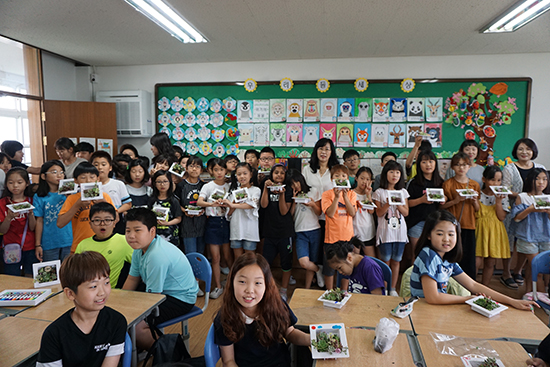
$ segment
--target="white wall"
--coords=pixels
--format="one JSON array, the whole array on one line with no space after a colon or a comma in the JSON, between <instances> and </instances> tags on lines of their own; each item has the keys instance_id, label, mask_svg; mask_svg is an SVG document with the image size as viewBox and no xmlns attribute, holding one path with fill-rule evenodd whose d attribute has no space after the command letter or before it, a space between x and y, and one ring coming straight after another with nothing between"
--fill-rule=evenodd
<instances>
[{"instance_id":1,"label":"white wall","mask_svg":"<svg viewBox=\"0 0 550 367\"><path fill-rule=\"evenodd\" d=\"M42 52L42 58L44 85L44 98L50 100L63 100L74 101L78 100L76 94L76 71L74 62L64 58L46 52Z\"/></svg>"},{"instance_id":2,"label":"white wall","mask_svg":"<svg viewBox=\"0 0 550 367\"><path fill-rule=\"evenodd\" d=\"M547 102L550 98L550 74L547 67L550 63L550 53L526 54L463 56L419 57L307 60L181 64L113 67L97 67L99 81L95 90L146 90L154 94L154 86L158 83L244 81L247 77L259 81L276 81L286 77L296 80L315 80L319 78L336 79L354 79L360 77L371 79L399 79L411 77L417 80L431 78L531 77L533 82L529 131L529 135L538 142L540 153L537 161L550 168L550 144L543 144L550 140L550 124L546 123L548 116ZM118 139L119 144L130 143L136 145L141 154L150 154L148 139Z\"/></svg>"}]
</instances>

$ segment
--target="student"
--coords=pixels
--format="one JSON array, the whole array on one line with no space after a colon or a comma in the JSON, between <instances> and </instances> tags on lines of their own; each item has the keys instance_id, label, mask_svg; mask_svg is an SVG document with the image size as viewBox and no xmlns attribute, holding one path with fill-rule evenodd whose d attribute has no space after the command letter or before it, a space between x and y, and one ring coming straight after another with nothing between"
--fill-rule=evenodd
<instances>
[{"instance_id":1,"label":"student","mask_svg":"<svg viewBox=\"0 0 550 367\"><path fill-rule=\"evenodd\" d=\"M157 219L157 229L156 234L178 247L180 247L179 226L183 215L180 204L178 200L173 193L172 176L170 172L159 170L153 176L151 182L153 191L148 203L148 208L151 209L158 207L169 208L168 217L163 220Z\"/></svg>"},{"instance_id":2,"label":"student","mask_svg":"<svg viewBox=\"0 0 550 367\"><path fill-rule=\"evenodd\" d=\"M131 200L133 207L142 207L147 206L150 197L152 193L152 188L146 185L150 177L148 171L148 163L140 158L138 158L131 161L125 173L126 188Z\"/></svg>"},{"instance_id":3,"label":"student","mask_svg":"<svg viewBox=\"0 0 550 367\"><path fill-rule=\"evenodd\" d=\"M384 153L381 158L381 165L382 169L385 165L385 164L391 160L396 161L397 159L397 155L393 152L389 151L385 153ZM380 186L381 176L381 174L379 174L375 176L374 181L372 188L373 192L377 190Z\"/></svg>"},{"instance_id":4,"label":"student","mask_svg":"<svg viewBox=\"0 0 550 367\"><path fill-rule=\"evenodd\" d=\"M91 157L95 150L93 145L87 142L81 142L77 144L76 144L74 148L75 155L77 158L81 158L87 161L89 161Z\"/></svg>"},{"instance_id":5,"label":"student","mask_svg":"<svg viewBox=\"0 0 550 367\"><path fill-rule=\"evenodd\" d=\"M271 147L265 146L260 152L259 162L259 166L258 171L270 171L272 167L275 163L275 156L276 158L275 152ZM263 185L263 182L266 178L266 174L258 172L258 182L261 189Z\"/></svg>"},{"instance_id":6,"label":"student","mask_svg":"<svg viewBox=\"0 0 550 367\"><path fill-rule=\"evenodd\" d=\"M229 245L230 239L230 234L229 223L225 217L227 208L226 208L222 198L212 198L212 195L218 191L226 194L230 186L225 181L226 170L224 160L217 158L213 158L210 163L214 180L206 184L201 188L197 205L205 208L207 217L206 221L204 241L209 247L210 252L212 256L212 266L214 289L210 294L210 298L216 299L223 293L223 289L220 279L221 275L220 264L220 254L222 250L227 261L231 261L231 250Z\"/></svg>"},{"instance_id":7,"label":"student","mask_svg":"<svg viewBox=\"0 0 550 367\"><path fill-rule=\"evenodd\" d=\"M172 165L174 161L173 157L167 154L162 154L153 158L153 167L148 171L150 171L150 175L153 176L155 172L160 171L158 170L168 171Z\"/></svg>"},{"instance_id":8,"label":"student","mask_svg":"<svg viewBox=\"0 0 550 367\"><path fill-rule=\"evenodd\" d=\"M110 275L111 285L116 288L121 288L126 278L127 270L125 275L119 279L121 272L125 266L128 270L132 260L133 250L126 241L125 236L114 232L114 228L117 220L116 211L113 205L105 202L95 204L90 209L90 226L95 234L92 237L82 240L77 247L75 253L82 253L86 251L95 251L101 253L106 259L111 270Z\"/></svg>"},{"instance_id":9,"label":"student","mask_svg":"<svg viewBox=\"0 0 550 367\"><path fill-rule=\"evenodd\" d=\"M199 215L191 215L185 210L187 206L197 206L200 192L205 183L199 178L202 171L202 161L198 156L193 156L188 159L186 167L186 177L176 187L175 195L178 199L183 212L181 227L181 237L183 241L184 249L185 253L198 252L203 254L205 249L204 236L206 221L207 219L203 209Z\"/></svg>"},{"instance_id":10,"label":"student","mask_svg":"<svg viewBox=\"0 0 550 367\"><path fill-rule=\"evenodd\" d=\"M416 258L410 280L411 295L423 298L430 304L462 304L472 296L466 297L455 295L447 294L448 281L451 276L473 294L483 294L498 302L506 304L518 309L530 311L535 302L513 299L495 291L490 288L478 283L466 274L457 263L462 255L462 246L458 229L459 223L449 211L439 210L428 216L416 249Z\"/></svg>"},{"instance_id":11,"label":"student","mask_svg":"<svg viewBox=\"0 0 550 367\"><path fill-rule=\"evenodd\" d=\"M249 163L254 170L257 170L259 164L260 154L257 150L253 149L250 149L245 152L245 159L246 163Z\"/></svg>"},{"instance_id":12,"label":"student","mask_svg":"<svg viewBox=\"0 0 550 367\"><path fill-rule=\"evenodd\" d=\"M227 155L224 159L226 166L226 176L230 176L235 170L238 163L240 162L236 155L230 154L231 155Z\"/></svg>"},{"instance_id":13,"label":"student","mask_svg":"<svg viewBox=\"0 0 550 367\"><path fill-rule=\"evenodd\" d=\"M52 160L43 164L41 168L41 172L37 191L33 198L34 212L36 218L35 239L35 254L39 261L44 262L56 260L64 260L70 253L73 238L71 225L68 223L62 228L57 227L57 219L60 211L67 197L58 193L59 184L60 180L64 178L63 164L57 160Z\"/></svg>"},{"instance_id":14,"label":"student","mask_svg":"<svg viewBox=\"0 0 550 367\"><path fill-rule=\"evenodd\" d=\"M175 161L179 162L183 156L184 153L182 148L181 147L176 145L172 145L172 149L174 150Z\"/></svg>"},{"instance_id":15,"label":"student","mask_svg":"<svg viewBox=\"0 0 550 367\"><path fill-rule=\"evenodd\" d=\"M475 228L475 214L479 209L479 202L477 196L466 198L458 194L457 189L471 189L475 191L479 194L480 190L479 186L477 182L467 177L467 173L471 162L469 156L464 153L459 152L452 157L451 166L455 172L455 176L444 182L443 187L447 201L441 205L441 209L446 209L459 219L461 227L461 233L463 254L460 266L472 279L476 279L475 254L476 249Z\"/></svg>"},{"instance_id":16,"label":"student","mask_svg":"<svg viewBox=\"0 0 550 367\"><path fill-rule=\"evenodd\" d=\"M413 162L418 158L418 154L423 151L431 151L432 149L431 143L427 140L425 140L420 136L417 135L415 139L415 144L409 155L407 156L406 163L406 167L405 165L407 176L407 181L413 179L417 173L416 167Z\"/></svg>"},{"instance_id":17,"label":"student","mask_svg":"<svg viewBox=\"0 0 550 367\"><path fill-rule=\"evenodd\" d=\"M298 203L294 200L290 209L293 216L296 235L296 246L297 256L300 266L306 270L305 285L306 290L310 288L315 274L317 279L317 284L320 288L324 286L324 278L322 272L322 265L316 265L315 262L318 257L318 251L323 240L321 231L321 227L318 219L321 214L321 194L314 188L307 185L303 176L298 170L290 169L287 173L288 181L292 189L294 198L301 194L306 194L309 199L309 203Z\"/></svg>"},{"instance_id":18,"label":"student","mask_svg":"<svg viewBox=\"0 0 550 367\"><path fill-rule=\"evenodd\" d=\"M56 153L64 166L65 174L66 178L73 178L74 169L81 163L88 161L83 158L77 158L75 155L75 146L74 142L70 139L66 137L62 137L57 139L54 145Z\"/></svg>"},{"instance_id":19,"label":"student","mask_svg":"<svg viewBox=\"0 0 550 367\"><path fill-rule=\"evenodd\" d=\"M550 334L538 345L538 350L534 357L527 360L526 363L528 366L537 367L550 367Z\"/></svg>"},{"instance_id":20,"label":"student","mask_svg":"<svg viewBox=\"0 0 550 367\"><path fill-rule=\"evenodd\" d=\"M375 237L376 233L376 228L373 215L375 210L371 209L365 210L362 207L361 202L365 200L372 202L372 190L371 185L373 181L373 171L368 167L362 167L357 171L356 178L357 185L354 190L356 194L357 204L358 209L356 214L353 218L354 235L363 243L361 247L366 255L373 257L376 257L376 253L375 249L376 241Z\"/></svg>"},{"instance_id":21,"label":"student","mask_svg":"<svg viewBox=\"0 0 550 367\"><path fill-rule=\"evenodd\" d=\"M490 186L501 186L502 172L498 166L487 166L483 173L483 187L481 191L479 210L476 214L476 228L475 232L476 242L476 256L483 264L482 284L488 286L493 275L496 259L508 259L510 256L510 251L507 233L503 223L507 213L503 206L503 200L507 195L495 195Z\"/></svg>"},{"instance_id":22,"label":"student","mask_svg":"<svg viewBox=\"0 0 550 367\"><path fill-rule=\"evenodd\" d=\"M0 199L0 231L3 235L3 243L4 253L6 250L5 245L17 244L20 248L19 261L10 263L6 263L6 252L3 257L4 267L4 274L20 276L22 267L24 274L33 274L32 264L38 262L35 253L35 231L36 219L33 210L15 213L6 206L9 205L24 202L28 202L32 204L32 197L28 197L26 193L29 182L29 176L26 170L21 167L14 167L6 174L5 187L2 199Z\"/></svg>"},{"instance_id":23,"label":"student","mask_svg":"<svg viewBox=\"0 0 550 367\"><path fill-rule=\"evenodd\" d=\"M260 204L261 191L258 187L253 185L255 180L253 176L254 170L247 162L242 162L237 164L232 176L229 190L232 194L229 198L224 200L225 204L229 208L228 215L230 218L230 238L235 260L246 251L252 252L256 251L257 245L260 240L259 235L259 216L258 212ZM235 190L246 189L248 194L246 201L240 203L236 203Z\"/></svg>"},{"instance_id":24,"label":"student","mask_svg":"<svg viewBox=\"0 0 550 367\"><path fill-rule=\"evenodd\" d=\"M108 193L113 202L118 213L122 214L129 210L132 206L132 202L125 185L123 182L118 180L109 178L112 170L112 161L109 153L102 151L96 151L91 158L91 162L97 169L99 173L98 179L102 184L103 191Z\"/></svg>"},{"instance_id":25,"label":"student","mask_svg":"<svg viewBox=\"0 0 550 367\"><path fill-rule=\"evenodd\" d=\"M362 241L354 237L349 241L340 241L333 244L327 245L326 250L327 262L329 266L337 271L341 274L349 277L349 285L347 290L353 293L373 294L384 295L384 281L382 269L375 261L368 256L360 255L357 251L363 246Z\"/></svg>"},{"instance_id":26,"label":"student","mask_svg":"<svg viewBox=\"0 0 550 367\"><path fill-rule=\"evenodd\" d=\"M150 315L147 320L136 325L136 343L138 348L149 350L155 341L149 328L148 324L156 325L187 313L193 308L199 288L194 276L192 268L186 256L177 248L156 234L157 219L153 212L145 208L134 208L127 213L126 236L126 241L134 249L130 271L127 279L123 286L124 290L136 290L141 281L145 282L146 292L166 294L166 300L159 305L158 316Z\"/></svg>"},{"instance_id":27,"label":"student","mask_svg":"<svg viewBox=\"0 0 550 367\"><path fill-rule=\"evenodd\" d=\"M214 340L215 344L220 346L220 355L224 366L238 366L242 367L259 366L290 366L290 353L285 341L300 346L310 346L310 336L293 327L297 319L288 306L280 297L268 263L265 258L258 254L252 253L245 253L236 260L228 280L228 290L224 296L220 310L214 320L215 335Z\"/></svg>"},{"instance_id":28,"label":"student","mask_svg":"<svg viewBox=\"0 0 550 367\"><path fill-rule=\"evenodd\" d=\"M112 308L105 306L111 291L109 264L102 255L96 252L91 251L78 254L72 254L63 262L59 272L61 284L66 297L73 302L75 307L66 312L47 327L43 334L37 360L36 367L59 366L69 367L74 366L117 366L124 349L127 324L124 316Z\"/></svg>"},{"instance_id":29,"label":"student","mask_svg":"<svg viewBox=\"0 0 550 367\"><path fill-rule=\"evenodd\" d=\"M352 188L355 188L357 184L356 181L356 176L361 162L359 153L353 149L348 149L343 155L344 165L348 168L349 172L349 178Z\"/></svg>"},{"instance_id":30,"label":"student","mask_svg":"<svg viewBox=\"0 0 550 367\"><path fill-rule=\"evenodd\" d=\"M326 250L326 246L341 241L348 241L354 236L353 219L356 214L357 209L356 205L357 201L356 193L352 190L347 188L341 189L335 187L322 193L321 207L326 219L326 224L324 240L323 271L326 288L330 290L334 288L334 270L327 265ZM330 172L332 180L348 180L348 167L338 164L332 167Z\"/></svg>"},{"instance_id":31,"label":"student","mask_svg":"<svg viewBox=\"0 0 550 367\"><path fill-rule=\"evenodd\" d=\"M89 221L89 211L91 206L99 202L106 202L113 204L112 200L107 192L103 192L103 199L88 201L82 201L80 192L68 196L59 213L57 221L57 225L60 229L71 222L72 224L73 240L71 252L75 251L78 244L84 239L93 236L94 233L87 222ZM97 182L99 172L91 163L83 162L76 167L74 172L76 184L91 183Z\"/></svg>"},{"instance_id":32,"label":"student","mask_svg":"<svg viewBox=\"0 0 550 367\"><path fill-rule=\"evenodd\" d=\"M120 147L119 152L119 153L128 155L133 160L139 158L139 154L137 149L133 145L129 144L124 144Z\"/></svg>"},{"instance_id":33,"label":"student","mask_svg":"<svg viewBox=\"0 0 550 367\"><path fill-rule=\"evenodd\" d=\"M264 218L265 222L263 227L264 235L264 241L263 254L270 266L278 253L280 255L280 259L282 271L282 279L280 293L282 298L286 301L287 297L287 290L289 283L291 274L293 258L292 257L292 238L295 234L294 229L294 225L290 211L292 201L292 191L287 186L277 191L272 191L269 187L282 185L287 183L285 168L281 164L277 164L272 167L270 175L265 181L261 199L261 207L265 209L264 214Z\"/></svg>"},{"instance_id":34,"label":"student","mask_svg":"<svg viewBox=\"0 0 550 367\"><path fill-rule=\"evenodd\" d=\"M7 173L12 167L10 157L5 153L0 153L0 170L1 170L5 173Z\"/></svg>"},{"instance_id":35,"label":"student","mask_svg":"<svg viewBox=\"0 0 550 367\"><path fill-rule=\"evenodd\" d=\"M5 140L0 146L1 152L5 153L10 159L10 163L12 167L21 167L25 169L29 173L38 175L40 171L40 167L30 167L23 163L24 151L23 152L24 146L20 142L12 140Z\"/></svg>"},{"instance_id":36,"label":"student","mask_svg":"<svg viewBox=\"0 0 550 367\"><path fill-rule=\"evenodd\" d=\"M164 132L160 132L153 135L150 139L151 151L154 157L153 164L157 156L165 154L173 160L175 159L175 153L169 137Z\"/></svg>"},{"instance_id":37,"label":"student","mask_svg":"<svg viewBox=\"0 0 550 367\"><path fill-rule=\"evenodd\" d=\"M112 173L113 171L112 177L124 183L125 178L125 174L131 161L131 157L125 154L118 154L113 157L112 164Z\"/></svg>"},{"instance_id":38,"label":"student","mask_svg":"<svg viewBox=\"0 0 550 367\"><path fill-rule=\"evenodd\" d=\"M547 170L540 168L534 168L528 175L525 181L524 192L519 194L510 214L515 222L515 236L517 240L516 246L518 254L518 258L516 266L515 273L518 274L526 259L527 263L525 273L526 279L531 280L532 276L531 262L538 253L550 250L550 209L535 209L535 202L534 195L548 195L550 192L548 185L549 176ZM532 281L525 281L526 292L537 291L532 289ZM538 291L544 291L543 288Z\"/></svg>"},{"instance_id":39,"label":"student","mask_svg":"<svg viewBox=\"0 0 550 367\"><path fill-rule=\"evenodd\" d=\"M379 189L373 193L373 201L377 207L375 211L378 217L377 242L381 259L389 265L392 271L392 283L390 286L390 296L398 296L396 289L397 282L399 277L399 268L405 246L408 240L407 233L407 228L405 217L409 214L408 199L409 195L405 188L405 179L402 166L397 161L389 161L384 165ZM397 190L401 191L404 205L390 205L389 200L389 190Z\"/></svg>"},{"instance_id":40,"label":"student","mask_svg":"<svg viewBox=\"0 0 550 367\"><path fill-rule=\"evenodd\" d=\"M470 158L471 166L467 173L467 177L477 182L481 187L483 184L483 177L484 167L475 163L476 158L477 159L479 151L479 144L475 140L471 140L467 139L461 144L458 151L467 154ZM455 172L451 167L446 171L445 180L455 176Z\"/></svg>"}]
</instances>

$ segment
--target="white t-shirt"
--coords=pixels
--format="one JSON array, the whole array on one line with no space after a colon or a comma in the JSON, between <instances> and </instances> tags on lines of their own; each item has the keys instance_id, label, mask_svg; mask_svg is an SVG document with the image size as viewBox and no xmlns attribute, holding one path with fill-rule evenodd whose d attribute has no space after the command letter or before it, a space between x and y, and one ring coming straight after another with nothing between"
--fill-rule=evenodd
<instances>
[{"instance_id":1,"label":"white t-shirt","mask_svg":"<svg viewBox=\"0 0 550 367\"><path fill-rule=\"evenodd\" d=\"M211 181L203 186L198 197L202 197L207 203L212 203L216 201L211 199L211 195L217 190L223 191L224 193L228 192L229 188L228 182L221 186L216 184L215 181ZM211 216L220 217L225 215L226 211L226 207L206 207L205 212L207 216Z\"/></svg>"},{"instance_id":2,"label":"white t-shirt","mask_svg":"<svg viewBox=\"0 0 550 367\"><path fill-rule=\"evenodd\" d=\"M312 172L310 165L306 165L302 170L302 174L304 177L307 184L311 187L317 189L321 197L324 192L333 188L333 184L331 179L330 170L331 169L327 169L323 175L321 176L319 168L316 173ZM325 220L325 215L323 212L319 217L320 220Z\"/></svg>"},{"instance_id":3,"label":"white t-shirt","mask_svg":"<svg viewBox=\"0 0 550 367\"><path fill-rule=\"evenodd\" d=\"M407 231L407 227L404 216L397 210L397 205L390 205L387 212L384 216L378 218L377 239L376 244L379 245L383 243L402 242L408 243ZM388 200L388 190L386 189L378 188L374 193L372 199L378 201L381 205L385 205ZM399 219L398 229L390 228L389 222L393 216ZM409 199L409 195L406 189L401 189L405 199Z\"/></svg>"},{"instance_id":4,"label":"white t-shirt","mask_svg":"<svg viewBox=\"0 0 550 367\"><path fill-rule=\"evenodd\" d=\"M259 216L258 212L260 204L261 191L258 187L252 186L247 190L249 195L245 203L254 207L250 209L236 209L232 214L230 218L230 240L244 240L256 242L260 242L259 231ZM236 199L231 195L229 199L233 201Z\"/></svg>"},{"instance_id":5,"label":"white t-shirt","mask_svg":"<svg viewBox=\"0 0 550 367\"><path fill-rule=\"evenodd\" d=\"M301 203L297 203L295 209L294 215L295 229L296 232L304 232L314 230L320 228L319 217L315 213L312 208L305 205ZM321 200L321 196L319 192L316 188L312 187L307 194L309 198L315 202Z\"/></svg>"},{"instance_id":6,"label":"white t-shirt","mask_svg":"<svg viewBox=\"0 0 550 367\"><path fill-rule=\"evenodd\" d=\"M114 179L109 179L108 183L102 185L103 191L107 193L111 198L114 204L117 209L123 204L130 202L132 201L129 195L125 184L121 181Z\"/></svg>"},{"instance_id":7,"label":"white t-shirt","mask_svg":"<svg viewBox=\"0 0 550 367\"><path fill-rule=\"evenodd\" d=\"M362 241L367 241L371 240L375 237L376 231L373 214L370 214L367 210L363 210L359 204L355 217L353 219L353 223L354 233L357 238ZM356 200L360 202L367 199L367 195L356 194L357 198Z\"/></svg>"}]
</instances>

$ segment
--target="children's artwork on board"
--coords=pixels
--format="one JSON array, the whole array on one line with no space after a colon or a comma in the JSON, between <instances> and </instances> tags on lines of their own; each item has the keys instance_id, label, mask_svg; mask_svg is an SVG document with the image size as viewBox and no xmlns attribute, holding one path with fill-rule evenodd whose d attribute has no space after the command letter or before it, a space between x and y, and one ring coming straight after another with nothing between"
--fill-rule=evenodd
<instances>
[{"instance_id":1,"label":"children's artwork on board","mask_svg":"<svg viewBox=\"0 0 550 367\"><path fill-rule=\"evenodd\" d=\"M354 126L355 131L354 132L354 147L369 147L371 139L371 123L358 123L356 122Z\"/></svg>"},{"instance_id":2,"label":"children's artwork on board","mask_svg":"<svg viewBox=\"0 0 550 367\"><path fill-rule=\"evenodd\" d=\"M389 129L388 146L394 148L404 148L406 145L406 124L393 124L393 123L389 125Z\"/></svg>"},{"instance_id":3,"label":"children's artwork on board","mask_svg":"<svg viewBox=\"0 0 550 367\"><path fill-rule=\"evenodd\" d=\"M199 137L198 136L196 129L192 127L185 129L185 139L190 142L195 140Z\"/></svg>"},{"instance_id":4,"label":"children's artwork on board","mask_svg":"<svg viewBox=\"0 0 550 367\"><path fill-rule=\"evenodd\" d=\"M286 119L286 99L270 99L270 116L269 121L272 122L284 122Z\"/></svg>"},{"instance_id":5,"label":"children's artwork on board","mask_svg":"<svg viewBox=\"0 0 550 367\"><path fill-rule=\"evenodd\" d=\"M222 102L219 98L215 98L210 101L210 110L215 113L219 113L222 109Z\"/></svg>"},{"instance_id":6,"label":"children's artwork on board","mask_svg":"<svg viewBox=\"0 0 550 367\"><path fill-rule=\"evenodd\" d=\"M303 135L302 140L304 148L305 147L314 147L316 143L319 139L319 124L303 124Z\"/></svg>"},{"instance_id":7,"label":"children's artwork on board","mask_svg":"<svg viewBox=\"0 0 550 367\"><path fill-rule=\"evenodd\" d=\"M269 124L254 124L254 146L259 147L264 147L269 145Z\"/></svg>"},{"instance_id":8,"label":"children's artwork on board","mask_svg":"<svg viewBox=\"0 0 550 367\"><path fill-rule=\"evenodd\" d=\"M112 158L113 154L113 139L97 139L97 150L105 151L111 155Z\"/></svg>"},{"instance_id":9,"label":"children's artwork on board","mask_svg":"<svg viewBox=\"0 0 550 367\"><path fill-rule=\"evenodd\" d=\"M216 142L221 142L225 137L225 130L223 129L212 129L211 135L212 139Z\"/></svg>"},{"instance_id":10,"label":"children's artwork on board","mask_svg":"<svg viewBox=\"0 0 550 367\"><path fill-rule=\"evenodd\" d=\"M321 114L320 121L323 122L336 122L337 110L337 106L338 100L335 98L331 98L327 99L321 99Z\"/></svg>"},{"instance_id":11,"label":"children's artwork on board","mask_svg":"<svg viewBox=\"0 0 550 367\"><path fill-rule=\"evenodd\" d=\"M372 118L372 98L356 98L355 101L356 104L355 109L355 122L370 122Z\"/></svg>"},{"instance_id":12,"label":"children's artwork on board","mask_svg":"<svg viewBox=\"0 0 550 367\"><path fill-rule=\"evenodd\" d=\"M338 116L337 121L340 122L350 122L354 121L354 113L355 99L353 98L339 98L338 101Z\"/></svg>"},{"instance_id":13,"label":"children's artwork on board","mask_svg":"<svg viewBox=\"0 0 550 367\"><path fill-rule=\"evenodd\" d=\"M252 122L253 103L252 100L239 100L238 102L237 117L237 122L240 123L248 123Z\"/></svg>"},{"instance_id":14,"label":"children's artwork on board","mask_svg":"<svg viewBox=\"0 0 550 367\"><path fill-rule=\"evenodd\" d=\"M407 117L407 98L390 98L390 121L395 122L402 122L406 121Z\"/></svg>"},{"instance_id":15,"label":"children's artwork on board","mask_svg":"<svg viewBox=\"0 0 550 367\"><path fill-rule=\"evenodd\" d=\"M234 111L237 106L236 100L231 97L226 97L222 102L222 107L227 113Z\"/></svg>"},{"instance_id":16,"label":"children's artwork on board","mask_svg":"<svg viewBox=\"0 0 550 367\"><path fill-rule=\"evenodd\" d=\"M318 122L320 119L320 99L305 99L304 102L304 116L303 121L306 122Z\"/></svg>"},{"instance_id":17,"label":"children's artwork on board","mask_svg":"<svg viewBox=\"0 0 550 367\"><path fill-rule=\"evenodd\" d=\"M254 125L252 124L239 124L238 127L239 132L239 136L238 140L239 142L239 146L253 146L254 142Z\"/></svg>"},{"instance_id":18,"label":"children's artwork on board","mask_svg":"<svg viewBox=\"0 0 550 367\"><path fill-rule=\"evenodd\" d=\"M285 146L286 138L286 124L270 124L270 146L280 147L284 147Z\"/></svg>"},{"instance_id":19,"label":"children's artwork on board","mask_svg":"<svg viewBox=\"0 0 550 367\"><path fill-rule=\"evenodd\" d=\"M372 124L372 134L370 147L387 147L388 137L388 125L382 124Z\"/></svg>"},{"instance_id":20,"label":"children's artwork on board","mask_svg":"<svg viewBox=\"0 0 550 367\"><path fill-rule=\"evenodd\" d=\"M253 103L252 121L256 123L268 123L269 121L269 100L254 100Z\"/></svg>"},{"instance_id":21,"label":"children's artwork on board","mask_svg":"<svg viewBox=\"0 0 550 367\"><path fill-rule=\"evenodd\" d=\"M207 112L210 107L210 102L207 98L203 97L200 97L197 101L197 105L196 107L199 112Z\"/></svg>"},{"instance_id":22,"label":"children's artwork on board","mask_svg":"<svg viewBox=\"0 0 550 367\"><path fill-rule=\"evenodd\" d=\"M320 124L320 138L325 138L329 139L333 141L333 143L336 143L336 124L334 123L331 123L327 124Z\"/></svg>"},{"instance_id":23,"label":"children's artwork on board","mask_svg":"<svg viewBox=\"0 0 550 367\"><path fill-rule=\"evenodd\" d=\"M425 102L423 98L407 98L407 111L408 109L407 121L412 122L423 122L425 119L425 113L424 105L425 107Z\"/></svg>"},{"instance_id":24,"label":"children's artwork on board","mask_svg":"<svg viewBox=\"0 0 550 367\"><path fill-rule=\"evenodd\" d=\"M443 120L442 97L429 97L425 99L426 105L425 112L426 110L426 116L425 120L428 122L439 122Z\"/></svg>"},{"instance_id":25,"label":"children's artwork on board","mask_svg":"<svg viewBox=\"0 0 550 367\"><path fill-rule=\"evenodd\" d=\"M389 120L389 98L374 98L373 101L373 114L372 121L375 122L388 122Z\"/></svg>"},{"instance_id":26,"label":"children's artwork on board","mask_svg":"<svg viewBox=\"0 0 550 367\"><path fill-rule=\"evenodd\" d=\"M196 115L191 112L189 112L185 114L184 118L184 122L187 127L193 127L196 123Z\"/></svg>"},{"instance_id":27,"label":"children's artwork on board","mask_svg":"<svg viewBox=\"0 0 550 367\"><path fill-rule=\"evenodd\" d=\"M286 121L289 122L302 122L303 110L303 100L301 99L288 99L287 102L287 117Z\"/></svg>"},{"instance_id":28,"label":"children's artwork on board","mask_svg":"<svg viewBox=\"0 0 550 367\"><path fill-rule=\"evenodd\" d=\"M338 123L337 126L337 146L340 147L352 147L353 145L353 140L352 136L353 134L354 128L353 124L342 124Z\"/></svg>"},{"instance_id":29,"label":"children's artwork on board","mask_svg":"<svg viewBox=\"0 0 550 367\"><path fill-rule=\"evenodd\" d=\"M218 142L219 143L214 144L212 154L216 157L220 158L224 156L225 154L225 148L222 144Z\"/></svg>"},{"instance_id":30,"label":"children's artwork on board","mask_svg":"<svg viewBox=\"0 0 550 367\"><path fill-rule=\"evenodd\" d=\"M86 142L90 144L94 147L95 150L96 146L96 138L90 137L80 137L79 140L79 142Z\"/></svg>"},{"instance_id":31,"label":"children's artwork on board","mask_svg":"<svg viewBox=\"0 0 550 367\"><path fill-rule=\"evenodd\" d=\"M287 130L286 135L286 145L295 147L298 146L302 146L302 129L303 127L301 123L298 123L294 124L287 124L286 126Z\"/></svg>"},{"instance_id":32,"label":"children's artwork on board","mask_svg":"<svg viewBox=\"0 0 550 367\"><path fill-rule=\"evenodd\" d=\"M209 128L205 127L200 127L202 128L197 129L197 133L198 137L201 141L206 141L210 139L211 135L211 131ZM182 139L178 139L176 140L180 140ZM173 136L174 138L174 133Z\"/></svg>"},{"instance_id":33,"label":"children's artwork on board","mask_svg":"<svg viewBox=\"0 0 550 367\"><path fill-rule=\"evenodd\" d=\"M429 140L433 148L440 148L442 145L442 123L426 123L425 126L425 132L430 135Z\"/></svg>"},{"instance_id":34,"label":"children's artwork on board","mask_svg":"<svg viewBox=\"0 0 550 367\"><path fill-rule=\"evenodd\" d=\"M415 144L415 140L417 135L424 132L424 124L420 123L421 124L415 123L417 124L412 123L414 124L407 124L407 148L413 148Z\"/></svg>"}]
</instances>

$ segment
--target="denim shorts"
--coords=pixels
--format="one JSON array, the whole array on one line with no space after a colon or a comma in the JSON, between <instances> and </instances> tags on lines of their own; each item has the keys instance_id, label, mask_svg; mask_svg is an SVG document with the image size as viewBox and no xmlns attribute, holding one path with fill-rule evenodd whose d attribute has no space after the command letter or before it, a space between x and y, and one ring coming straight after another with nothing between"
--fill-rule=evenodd
<instances>
[{"instance_id":1,"label":"denim shorts","mask_svg":"<svg viewBox=\"0 0 550 367\"><path fill-rule=\"evenodd\" d=\"M518 238L516 244L516 248L518 253L527 254L537 254L545 251L550 250L550 242L541 242L535 243L527 242Z\"/></svg>"},{"instance_id":2,"label":"denim shorts","mask_svg":"<svg viewBox=\"0 0 550 367\"><path fill-rule=\"evenodd\" d=\"M258 242L256 242L245 240L231 240L231 245L229 246L233 249L238 249L243 248L244 250L251 251L255 251L257 246Z\"/></svg>"},{"instance_id":3,"label":"denim shorts","mask_svg":"<svg viewBox=\"0 0 550 367\"><path fill-rule=\"evenodd\" d=\"M188 238L183 238L181 242L179 243L183 242L184 250L185 254L188 254L193 252L197 252L203 254L204 254L204 252L205 246L203 237L190 237Z\"/></svg>"},{"instance_id":4,"label":"denim shorts","mask_svg":"<svg viewBox=\"0 0 550 367\"><path fill-rule=\"evenodd\" d=\"M206 223L205 233L204 238L204 243L211 245L221 245L230 243L229 237L230 233L229 222L223 217L208 217Z\"/></svg>"},{"instance_id":5,"label":"denim shorts","mask_svg":"<svg viewBox=\"0 0 550 367\"><path fill-rule=\"evenodd\" d=\"M421 236L425 222L426 221L421 221L419 222L411 228L409 228L407 233L409 237L417 239Z\"/></svg>"},{"instance_id":6,"label":"denim shorts","mask_svg":"<svg viewBox=\"0 0 550 367\"><path fill-rule=\"evenodd\" d=\"M321 229L319 228L314 230L296 233L296 244L297 258L299 259L304 257L308 257L311 261L315 262L318 256L319 245L321 242Z\"/></svg>"},{"instance_id":7,"label":"denim shorts","mask_svg":"<svg viewBox=\"0 0 550 367\"><path fill-rule=\"evenodd\" d=\"M404 251L405 242L392 242L388 243L383 243L378 246L380 253L380 257L382 261L386 262L390 260L393 260L398 262L402 260L402 256Z\"/></svg>"},{"instance_id":8,"label":"denim shorts","mask_svg":"<svg viewBox=\"0 0 550 367\"><path fill-rule=\"evenodd\" d=\"M47 250L43 249L43 262L46 262L55 260L59 260L63 261L70 253L71 249L71 245L68 246L54 249Z\"/></svg>"}]
</instances>

